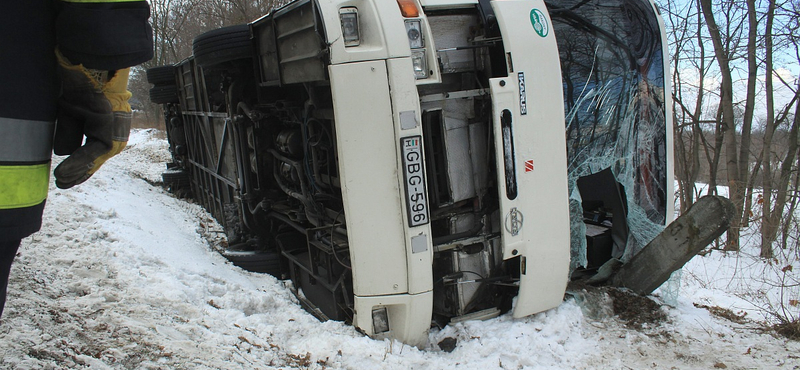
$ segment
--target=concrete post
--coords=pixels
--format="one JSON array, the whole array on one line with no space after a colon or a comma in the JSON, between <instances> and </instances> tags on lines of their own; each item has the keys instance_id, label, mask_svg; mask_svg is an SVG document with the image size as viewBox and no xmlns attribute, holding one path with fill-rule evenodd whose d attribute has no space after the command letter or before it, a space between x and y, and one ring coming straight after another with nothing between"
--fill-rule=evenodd
<instances>
[{"instance_id":1,"label":"concrete post","mask_svg":"<svg viewBox=\"0 0 800 370\"><path fill-rule=\"evenodd\" d=\"M623 265L612 279L612 285L626 287L642 295L650 294L667 280L673 272L679 269L706 246L728 229L735 212L734 206L729 199L718 196L707 196L698 200L689 210L667 226L668 227L647 245L627 263Z\"/></svg>"}]
</instances>

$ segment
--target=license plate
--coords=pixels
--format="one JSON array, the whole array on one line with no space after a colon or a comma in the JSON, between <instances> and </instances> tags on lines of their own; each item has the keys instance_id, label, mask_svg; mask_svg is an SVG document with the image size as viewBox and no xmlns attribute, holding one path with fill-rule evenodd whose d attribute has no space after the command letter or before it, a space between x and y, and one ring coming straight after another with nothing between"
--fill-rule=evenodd
<instances>
[{"instance_id":1,"label":"license plate","mask_svg":"<svg viewBox=\"0 0 800 370\"><path fill-rule=\"evenodd\" d=\"M425 184L425 174L422 156L422 141L420 136L401 138L401 143L403 159L403 165L408 221L410 227L428 224L429 218L427 195Z\"/></svg>"}]
</instances>

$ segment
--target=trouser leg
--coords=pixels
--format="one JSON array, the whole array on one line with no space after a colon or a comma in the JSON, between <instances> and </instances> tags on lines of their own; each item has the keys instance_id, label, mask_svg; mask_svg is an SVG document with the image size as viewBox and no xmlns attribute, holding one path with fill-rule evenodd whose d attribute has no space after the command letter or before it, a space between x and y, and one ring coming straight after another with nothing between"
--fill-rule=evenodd
<instances>
[{"instance_id":1,"label":"trouser leg","mask_svg":"<svg viewBox=\"0 0 800 370\"><path fill-rule=\"evenodd\" d=\"M20 240L14 241L0 241L0 317L2 317L3 310L6 300L6 295L11 265L15 257L20 244Z\"/></svg>"},{"instance_id":2,"label":"trouser leg","mask_svg":"<svg viewBox=\"0 0 800 370\"><path fill-rule=\"evenodd\" d=\"M0 121L0 171L0 212L0 315L4 306L10 268L21 240L40 228L44 202L32 205L34 198L25 197L32 193L21 184L34 183L38 178L46 190L47 178L41 175L41 166L49 164L49 152L43 154L33 149L43 147L41 142L22 147L20 151L12 150L20 140L31 139L31 134L44 137L44 148L52 142L52 131L42 134L41 125L54 122L57 115L57 102L60 83L58 78L54 51L56 43L55 19L56 15L55 8L58 2L51 0L30 1L3 1L2 6L2 20L0 24Z\"/></svg>"},{"instance_id":3,"label":"trouser leg","mask_svg":"<svg viewBox=\"0 0 800 370\"><path fill-rule=\"evenodd\" d=\"M44 202L36 204L30 194L39 194L30 190L47 188L47 179L41 175L44 171L41 167L49 163L49 151L40 150L52 144L52 131L40 129L50 125L56 120L60 83L58 79L55 56L55 0L37 0L33 1L3 1L2 6L2 20L0 24L0 111L0 242L4 247L7 240L20 240L40 229Z\"/></svg>"}]
</instances>

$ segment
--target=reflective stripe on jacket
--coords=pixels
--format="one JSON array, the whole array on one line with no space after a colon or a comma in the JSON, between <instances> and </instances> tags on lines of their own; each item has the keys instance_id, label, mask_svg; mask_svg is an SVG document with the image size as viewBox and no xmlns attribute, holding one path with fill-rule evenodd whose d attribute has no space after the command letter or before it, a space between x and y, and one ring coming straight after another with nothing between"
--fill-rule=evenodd
<instances>
[{"instance_id":1,"label":"reflective stripe on jacket","mask_svg":"<svg viewBox=\"0 0 800 370\"><path fill-rule=\"evenodd\" d=\"M53 122L17 119L0 117L0 209L9 209L29 207L37 205L43 202L47 195L49 179L51 150L54 126Z\"/></svg>"}]
</instances>

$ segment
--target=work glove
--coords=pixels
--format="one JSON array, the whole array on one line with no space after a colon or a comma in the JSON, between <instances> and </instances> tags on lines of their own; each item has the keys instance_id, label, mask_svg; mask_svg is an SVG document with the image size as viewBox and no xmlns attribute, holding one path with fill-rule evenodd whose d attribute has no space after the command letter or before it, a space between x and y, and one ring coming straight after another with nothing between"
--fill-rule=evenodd
<instances>
[{"instance_id":1,"label":"work glove","mask_svg":"<svg viewBox=\"0 0 800 370\"><path fill-rule=\"evenodd\" d=\"M105 161L122 151L127 143L130 129L131 109L128 101L132 94L127 89L130 68L113 71L101 71L88 69L81 65L73 65L56 49L62 86L54 141L54 152L58 155L70 155L54 171L57 187L67 189L84 182L96 172Z\"/></svg>"}]
</instances>

